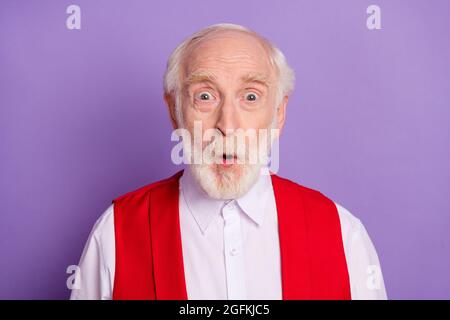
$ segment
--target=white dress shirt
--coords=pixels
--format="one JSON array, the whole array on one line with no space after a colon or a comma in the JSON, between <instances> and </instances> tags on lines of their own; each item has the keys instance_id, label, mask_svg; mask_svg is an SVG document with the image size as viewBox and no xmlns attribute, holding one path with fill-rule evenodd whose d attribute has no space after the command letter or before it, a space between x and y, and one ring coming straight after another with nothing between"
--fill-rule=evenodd
<instances>
[{"instance_id":1,"label":"white dress shirt","mask_svg":"<svg viewBox=\"0 0 450 320\"><path fill-rule=\"evenodd\" d=\"M276 205L271 179L266 167L253 187L243 196L234 200L218 200L208 197L198 185L189 169L184 170L184 175L180 178L179 209L183 261L188 299L282 299L281 266ZM77 289L72 289L71 299L112 299L115 267L114 210L112 203L95 223L82 254L77 275ZM347 210L335 202L340 218L342 237L349 275L352 299L387 299L381 268L376 251L362 223Z\"/></svg>"}]
</instances>

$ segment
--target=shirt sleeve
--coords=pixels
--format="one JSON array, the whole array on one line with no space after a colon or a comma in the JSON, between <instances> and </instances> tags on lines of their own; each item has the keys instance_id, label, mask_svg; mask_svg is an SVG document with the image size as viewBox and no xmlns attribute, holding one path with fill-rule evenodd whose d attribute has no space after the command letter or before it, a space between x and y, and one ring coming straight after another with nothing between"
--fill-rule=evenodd
<instances>
[{"instance_id":1,"label":"shirt sleeve","mask_svg":"<svg viewBox=\"0 0 450 320\"><path fill-rule=\"evenodd\" d=\"M362 222L350 213L347 209L336 203L340 217L342 234L343 241L350 281L352 300L386 300L387 296L383 276L379 259L375 248L369 236L367 231Z\"/></svg>"},{"instance_id":2,"label":"shirt sleeve","mask_svg":"<svg viewBox=\"0 0 450 320\"><path fill-rule=\"evenodd\" d=\"M112 290L114 275L115 244L114 237L114 225L113 204L111 204L105 212L98 219L93 227L86 243L75 274L75 281L70 298L72 300L107 300L112 299Z\"/></svg>"}]
</instances>

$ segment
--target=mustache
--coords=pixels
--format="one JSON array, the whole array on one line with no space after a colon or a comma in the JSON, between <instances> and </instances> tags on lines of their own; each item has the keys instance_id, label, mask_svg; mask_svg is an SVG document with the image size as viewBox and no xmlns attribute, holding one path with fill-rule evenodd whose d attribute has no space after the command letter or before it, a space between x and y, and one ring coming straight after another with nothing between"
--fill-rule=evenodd
<instances>
[{"instance_id":1,"label":"mustache","mask_svg":"<svg viewBox=\"0 0 450 320\"><path fill-rule=\"evenodd\" d=\"M220 140L215 138L203 145L202 151L210 150L213 157L219 159L245 159L246 155L252 148L250 141L238 142L236 143L236 136L223 137L221 142Z\"/></svg>"},{"instance_id":2,"label":"mustache","mask_svg":"<svg viewBox=\"0 0 450 320\"><path fill-rule=\"evenodd\" d=\"M189 161L196 164L208 164L216 163L223 164L224 162L238 164L254 164L262 162L266 163L271 153L273 138L277 137L277 129L270 128L248 129L238 129L230 134L224 134L219 130L213 130L211 128L202 132L200 126L193 134L190 130L186 135L182 135L184 154L185 158Z\"/></svg>"}]
</instances>

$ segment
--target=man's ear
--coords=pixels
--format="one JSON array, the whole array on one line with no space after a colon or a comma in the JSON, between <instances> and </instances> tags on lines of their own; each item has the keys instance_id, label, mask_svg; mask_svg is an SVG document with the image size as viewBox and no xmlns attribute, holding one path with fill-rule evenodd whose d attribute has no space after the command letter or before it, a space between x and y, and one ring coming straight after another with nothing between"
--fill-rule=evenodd
<instances>
[{"instance_id":1,"label":"man's ear","mask_svg":"<svg viewBox=\"0 0 450 320\"><path fill-rule=\"evenodd\" d=\"M170 118L173 128L177 130L178 126L176 118L176 114L175 101L173 95L168 93L164 93L164 100L168 108Z\"/></svg>"},{"instance_id":2,"label":"man's ear","mask_svg":"<svg viewBox=\"0 0 450 320\"><path fill-rule=\"evenodd\" d=\"M281 102L277 107L277 111L276 109L277 115L277 127L279 130L279 134L280 136L283 128L284 128L286 113L286 108L288 103L289 97L288 95L284 96Z\"/></svg>"}]
</instances>

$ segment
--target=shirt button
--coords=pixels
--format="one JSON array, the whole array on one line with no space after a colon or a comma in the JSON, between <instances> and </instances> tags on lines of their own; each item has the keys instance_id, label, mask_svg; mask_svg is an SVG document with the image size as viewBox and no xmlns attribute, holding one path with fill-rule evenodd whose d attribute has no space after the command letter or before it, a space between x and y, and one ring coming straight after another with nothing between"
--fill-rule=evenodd
<instances>
[{"instance_id":1,"label":"shirt button","mask_svg":"<svg viewBox=\"0 0 450 320\"><path fill-rule=\"evenodd\" d=\"M233 256L237 255L237 249L236 248L232 248L230 251L230 254Z\"/></svg>"}]
</instances>

